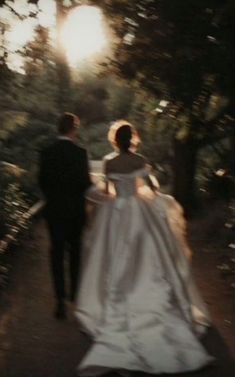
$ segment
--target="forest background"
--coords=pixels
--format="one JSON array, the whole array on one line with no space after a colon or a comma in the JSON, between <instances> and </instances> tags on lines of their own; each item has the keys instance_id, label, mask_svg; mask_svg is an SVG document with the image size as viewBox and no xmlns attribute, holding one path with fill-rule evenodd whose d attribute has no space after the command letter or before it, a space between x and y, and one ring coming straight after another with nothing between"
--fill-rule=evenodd
<instances>
[{"instance_id":1,"label":"forest background","mask_svg":"<svg viewBox=\"0 0 235 377\"><path fill-rule=\"evenodd\" d=\"M63 111L69 111L79 115L81 122L78 141L87 149L90 160L101 160L111 149L106 136L111 122L123 118L133 123L139 131L142 141L139 152L147 157L163 190L174 195L184 207L186 215L195 216L202 211L210 211L215 202L224 202L226 207L228 223L231 228L235 226L234 184L235 170L235 41L234 28L235 4L233 0L220 1L216 0L169 0L105 1L3 0L0 4L0 225L0 239L13 227L17 226L24 212L41 197L37 183L38 156L41 149L55 137L58 118ZM82 5L98 7L102 13L109 45L103 51L75 66L70 64L65 47L59 36L69 14ZM16 22L22 25L33 19L34 26L32 36L19 46L11 46L8 36ZM47 24L41 14L47 14L46 3L54 9L53 18ZM78 40L85 35L74 34L70 37ZM54 39L51 32L53 27Z\"/></svg>"}]
</instances>

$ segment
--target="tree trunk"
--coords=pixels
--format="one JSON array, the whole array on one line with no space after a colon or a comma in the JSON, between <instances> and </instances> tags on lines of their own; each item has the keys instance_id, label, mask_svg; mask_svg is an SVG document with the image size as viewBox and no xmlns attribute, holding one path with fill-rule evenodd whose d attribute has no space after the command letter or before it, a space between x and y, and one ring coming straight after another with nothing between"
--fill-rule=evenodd
<instances>
[{"instance_id":1,"label":"tree trunk","mask_svg":"<svg viewBox=\"0 0 235 377\"><path fill-rule=\"evenodd\" d=\"M232 133L230 141L230 167L233 178L235 179L235 122L233 119L232 124ZM232 115L235 116L235 114Z\"/></svg>"},{"instance_id":2,"label":"tree trunk","mask_svg":"<svg viewBox=\"0 0 235 377\"><path fill-rule=\"evenodd\" d=\"M175 197L181 204L184 208L186 215L189 216L191 214L196 202L195 197L195 177L196 169L197 147L194 139L181 140L175 139L174 142L174 150L173 173L173 193Z\"/></svg>"},{"instance_id":3,"label":"tree trunk","mask_svg":"<svg viewBox=\"0 0 235 377\"><path fill-rule=\"evenodd\" d=\"M63 5L63 0L56 0L56 25L57 35L56 58L56 63L58 75L58 96L57 100L59 109L63 111L69 111L70 95L70 71L67 60L66 54L66 50L61 40L61 31L64 25L66 17L65 9Z\"/></svg>"}]
</instances>

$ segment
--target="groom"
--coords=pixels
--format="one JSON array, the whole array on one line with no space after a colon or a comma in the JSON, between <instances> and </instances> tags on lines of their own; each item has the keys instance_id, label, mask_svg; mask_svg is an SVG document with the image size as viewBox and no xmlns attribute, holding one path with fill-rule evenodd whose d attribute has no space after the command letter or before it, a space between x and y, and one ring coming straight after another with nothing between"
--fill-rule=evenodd
<instances>
[{"instance_id":1,"label":"groom","mask_svg":"<svg viewBox=\"0 0 235 377\"><path fill-rule=\"evenodd\" d=\"M69 258L70 286L70 300L74 301L76 293L78 277L80 247L82 231L86 221L85 210L85 191L91 184L89 176L88 161L86 150L80 147L75 144L76 136L79 120L76 116L70 113L64 113L61 117L58 126L58 130L59 134L57 140L51 145L41 152L41 156L39 170L39 185L46 199L45 212L45 216L48 226L51 243L50 257L51 263L51 269L55 292L57 301L54 316L59 319L66 318L65 295L65 275L64 271L65 251L65 247L68 246Z\"/></svg>"}]
</instances>

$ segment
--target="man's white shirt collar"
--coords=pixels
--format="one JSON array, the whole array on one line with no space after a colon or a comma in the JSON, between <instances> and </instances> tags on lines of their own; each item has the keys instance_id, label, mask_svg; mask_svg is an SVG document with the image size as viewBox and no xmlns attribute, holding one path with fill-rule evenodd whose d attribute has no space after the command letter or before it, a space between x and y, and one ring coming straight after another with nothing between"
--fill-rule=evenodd
<instances>
[{"instance_id":1,"label":"man's white shirt collar","mask_svg":"<svg viewBox=\"0 0 235 377\"><path fill-rule=\"evenodd\" d=\"M73 141L70 137L64 136L58 136L58 139L61 140L67 140L73 142Z\"/></svg>"}]
</instances>

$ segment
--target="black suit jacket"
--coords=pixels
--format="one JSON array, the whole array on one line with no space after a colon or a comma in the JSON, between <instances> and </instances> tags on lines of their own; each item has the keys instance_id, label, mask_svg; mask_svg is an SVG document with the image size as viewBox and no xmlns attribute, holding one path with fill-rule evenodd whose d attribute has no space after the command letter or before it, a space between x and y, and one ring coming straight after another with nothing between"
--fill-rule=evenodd
<instances>
[{"instance_id":1,"label":"black suit jacket","mask_svg":"<svg viewBox=\"0 0 235 377\"><path fill-rule=\"evenodd\" d=\"M85 223L85 201L84 194L86 189L90 186L91 182L89 176L88 160L86 150L76 145L69 140L59 139L54 143L41 152L39 171L39 184L42 191L46 198L45 215L48 219L72 219L78 217L82 218Z\"/></svg>"}]
</instances>

